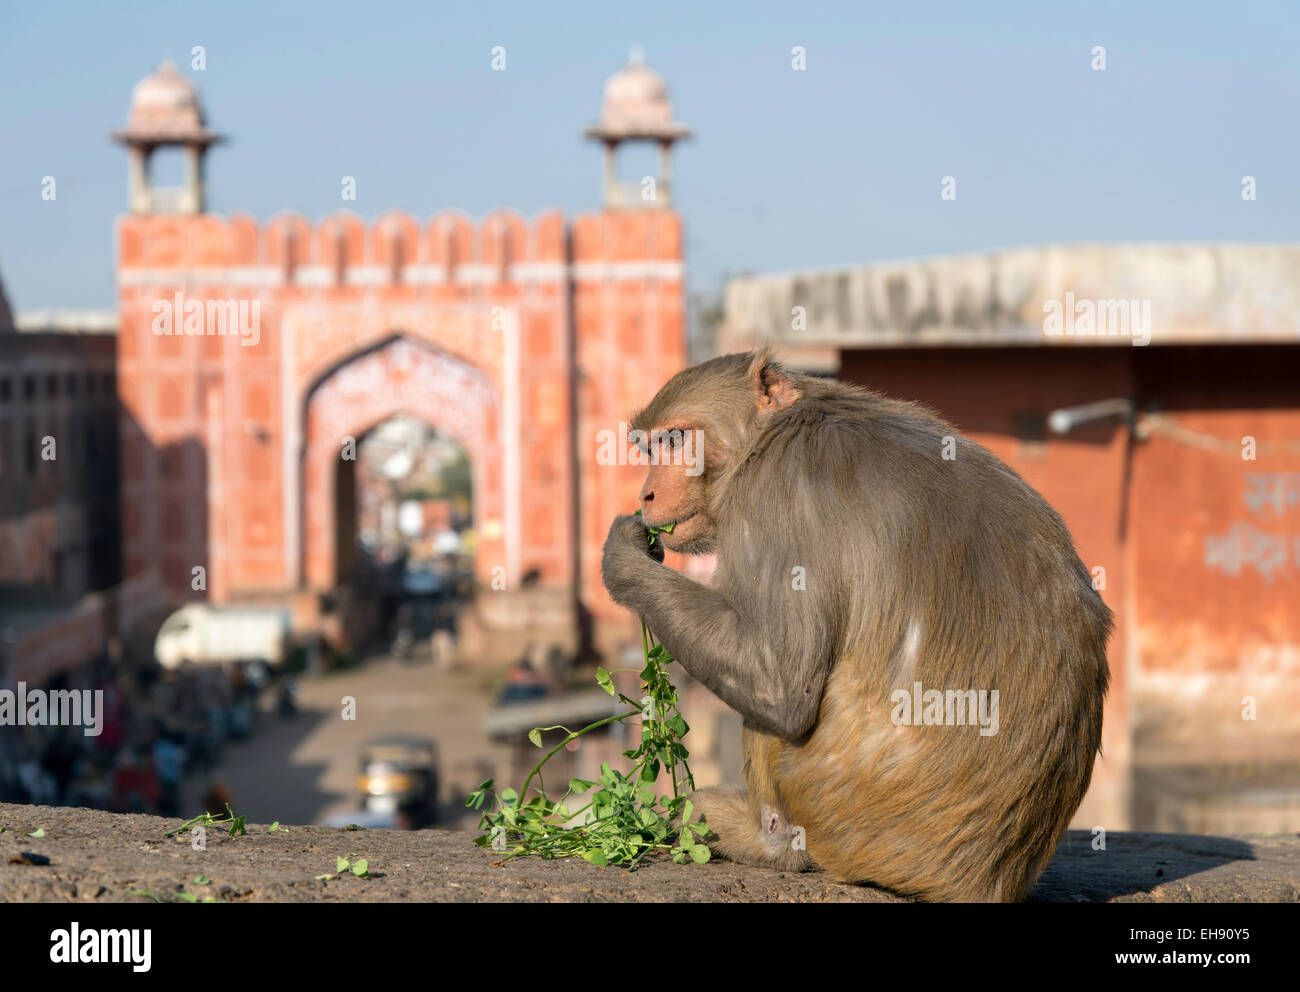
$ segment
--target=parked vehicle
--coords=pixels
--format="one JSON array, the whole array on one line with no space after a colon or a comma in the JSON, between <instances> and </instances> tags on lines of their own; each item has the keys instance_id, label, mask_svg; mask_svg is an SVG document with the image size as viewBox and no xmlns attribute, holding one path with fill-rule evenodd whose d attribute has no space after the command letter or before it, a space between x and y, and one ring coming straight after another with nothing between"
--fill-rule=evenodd
<instances>
[{"instance_id":1,"label":"parked vehicle","mask_svg":"<svg viewBox=\"0 0 1300 992\"><path fill-rule=\"evenodd\" d=\"M272 607L215 607L204 604L190 604L173 613L163 624L155 640L155 657L164 668L175 669L187 662L198 665L246 661L258 661L277 666L283 661L289 632L290 619L288 610Z\"/></svg>"},{"instance_id":2,"label":"parked vehicle","mask_svg":"<svg viewBox=\"0 0 1300 992\"><path fill-rule=\"evenodd\" d=\"M357 782L362 795L362 811L378 815L395 815L400 822L408 822L413 830L432 824L436 818L438 783L438 751L435 742L425 738L391 738L372 741L364 745L360 753L361 773Z\"/></svg>"}]
</instances>

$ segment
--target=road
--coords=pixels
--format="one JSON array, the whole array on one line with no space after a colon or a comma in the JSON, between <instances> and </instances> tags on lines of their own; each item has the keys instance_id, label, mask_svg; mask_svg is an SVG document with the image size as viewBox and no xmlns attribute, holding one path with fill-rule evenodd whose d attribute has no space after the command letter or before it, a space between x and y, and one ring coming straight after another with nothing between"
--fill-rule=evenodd
<instances>
[{"instance_id":1,"label":"road","mask_svg":"<svg viewBox=\"0 0 1300 992\"><path fill-rule=\"evenodd\" d=\"M440 749L440 800L443 811L439 827L472 827L478 818L463 809L463 795L504 766L507 749L493 744L481 732L482 719L490 704L493 673L483 669L436 671L428 661L406 663L378 654L355 668L300 682L298 716L285 720L269 709L274 699L266 699L254 735L247 741L227 743L219 766L211 774L189 778L182 791L182 811L199 813L206 788L215 779L225 784L236 813L247 815L249 822L320 823L329 815L359 808L356 786L359 747L375 737L410 735L433 737ZM355 699L355 719L344 719L345 702Z\"/></svg>"}]
</instances>

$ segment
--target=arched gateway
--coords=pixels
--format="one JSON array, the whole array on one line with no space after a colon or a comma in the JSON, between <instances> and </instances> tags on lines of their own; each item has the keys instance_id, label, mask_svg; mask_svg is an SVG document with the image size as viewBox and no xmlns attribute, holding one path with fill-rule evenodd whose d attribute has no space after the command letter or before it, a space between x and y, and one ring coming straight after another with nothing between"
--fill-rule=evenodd
<instances>
[{"instance_id":1,"label":"arched gateway","mask_svg":"<svg viewBox=\"0 0 1300 992\"><path fill-rule=\"evenodd\" d=\"M477 538L476 573L481 582L489 582L494 568L502 567L505 575L518 575L520 559L546 550L545 544L529 550L529 535L520 533L519 505L504 484L520 460L517 448L518 429L503 432L501 395L492 377L463 359L416 339L398 336L349 359L329 372L308 395L304 420L302 518L305 522L302 574L309 587L324 591L340 580L338 562L344 550L337 543L335 480L340 464L340 448L350 446L353 452L361 436L378 424L398 414L408 414L453 437L471 456L475 493L483 494L474 503L474 527Z\"/></svg>"},{"instance_id":2,"label":"arched gateway","mask_svg":"<svg viewBox=\"0 0 1300 992\"><path fill-rule=\"evenodd\" d=\"M528 221L506 210L477 222L451 211L424 222L395 211L370 224L343 212L316 223L285 213L264 226L243 215L224 217L204 213L203 156L220 137L206 127L193 85L167 63L137 87L125 130L114 136L131 150L130 214L118 220L120 326L118 368L123 424L124 567L128 577L156 569L171 597L224 601L328 591L340 577L335 477L345 444L393 415L406 413L452 436L467 452L473 471L477 577L515 595L524 574L536 573L539 591L587 606L598 622L624 619L602 591L599 554L611 518L634 505L639 479L636 467L597 464L597 432L612 429L685 362L681 220L662 196L634 200L612 174L616 148L624 140L656 140L665 153L686 131L673 120L662 81L639 63L609 80L600 124L588 133L605 144L608 163L605 208L567 223L558 211ZM192 167L181 191L154 189L148 177L149 154L167 144L187 147Z\"/></svg>"}]
</instances>

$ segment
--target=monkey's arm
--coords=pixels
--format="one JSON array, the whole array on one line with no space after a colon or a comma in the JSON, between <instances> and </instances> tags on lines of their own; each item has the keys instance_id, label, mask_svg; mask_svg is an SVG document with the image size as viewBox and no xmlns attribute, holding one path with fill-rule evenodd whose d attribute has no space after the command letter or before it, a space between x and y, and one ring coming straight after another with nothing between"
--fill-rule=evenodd
<instances>
[{"instance_id":1,"label":"monkey's arm","mask_svg":"<svg viewBox=\"0 0 1300 992\"><path fill-rule=\"evenodd\" d=\"M639 614L669 652L693 675L756 728L791 741L805 736L815 724L827 675L833 660L833 632L821 598L806 590L789 588L788 573L776 555L756 578L746 603L732 603L717 589L704 586L659 563L647 553L646 532L640 516L616 518L605 546L602 569L605 584L615 601Z\"/></svg>"}]
</instances>

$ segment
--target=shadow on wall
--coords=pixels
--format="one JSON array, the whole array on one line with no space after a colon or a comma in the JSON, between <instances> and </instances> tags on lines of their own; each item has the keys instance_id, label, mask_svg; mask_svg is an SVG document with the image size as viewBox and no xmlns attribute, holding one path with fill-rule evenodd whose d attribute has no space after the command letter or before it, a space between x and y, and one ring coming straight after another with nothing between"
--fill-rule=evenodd
<instances>
[{"instance_id":1,"label":"shadow on wall","mask_svg":"<svg viewBox=\"0 0 1300 992\"><path fill-rule=\"evenodd\" d=\"M1233 862L1247 862L1256 860L1249 845L1237 839L1207 835L1111 833L1104 836L1105 849L1094 849L1100 838L1087 831L1069 831L1029 898L1030 902L1098 902L1152 891L1158 888ZM1242 891L1230 873L1213 882L1213 890L1198 896L1198 901L1235 901L1243 898ZM1067 870L1063 865L1064 854L1070 854L1072 862ZM1080 866L1087 870L1087 882L1080 882Z\"/></svg>"}]
</instances>

